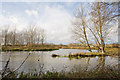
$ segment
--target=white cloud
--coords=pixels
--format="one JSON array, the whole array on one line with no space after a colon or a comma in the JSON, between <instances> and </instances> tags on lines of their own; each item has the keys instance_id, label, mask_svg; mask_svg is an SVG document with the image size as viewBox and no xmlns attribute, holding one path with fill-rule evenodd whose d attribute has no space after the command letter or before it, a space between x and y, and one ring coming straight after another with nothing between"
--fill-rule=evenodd
<instances>
[{"instance_id":1,"label":"white cloud","mask_svg":"<svg viewBox=\"0 0 120 80\"><path fill-rule=\"evenodd\" d=\"M109 43L117 43L118 41L118 35L119 37L118 32L118 19L113 25L110 30L111 30L108 36L109 40L106 41Z\"/></svg>"},{"instance_id":2,"label":"white cloud","mask_svg":"<svg viewBox=\"0 0 120 80\"><path fill-rule=\"evenodd\" d=\"M32 16L32 15L36 17L39 17L38 12L39 11L33 10L25 10L25 12L28 16Z\"/></svg>"},{"instance_id":3,"label":"white cloud","mask_svg":"<svg viewBox=\"0 0 120 80\"><path fill-rule=\"evenodd\" d=\"M9 19L13 24L18 24L18 18L14 16L10 16Z\"/></svg>"},{"instance_id":4,"label":"white cloud","mask_svg":"<svg viewBox=\"0 0 120 80\"><path fill-rule=\"evenodd\" d=\"M55 42L57 44L64 43L68 44L67 43L71 42L72 38L71 40L71 34L69 29L71 26L71 22L70 22L72 18L72 16L65 10L63 6L57 5L55 6L53 6L49 7L51 6L46 6L44 11L43 13L45 14L41 15L40 16L40 21L39 19L38 24L40 24L42 28L43 26L44 30L45 28L48 34L47 35L47 41L53 43Z\"/></svg>"},{"instance_id":5,"label":"white cloud","mask_svg":"<svg viewBox=\"0 0 120 80\"><path fill-rule=\"evenodd\" d=\"M18 31L23 30L26 26L26 22L22 19L19 17L11 15L6 16L0 15L0 29L5 28L3 27L8 27L4 25L10 25L10 28L8 29L12 30L14 25L15 26L16 26Z\"/></svg>"},{"instance_id":6,"label":"white cloud","mask_svg":"<svg viewBox=\"0 0 120 80\"><path fill-rule=\"evenodd\" d=\"M28 4L28 6L32 6L31 7L25 10L26 9L21 10L20 8L20 14L13 15L9 15L5 16L4 15L0 15L0 25L9 24L16 24L19 31L20 30L24 30L27 24L28 23L33 21L37 23L37 24L41 26L40 27L45 29L46 33L47 39L46 41L51 43L55 43L59 44L61 43L65 43L65 44L73 42L71 38L72 35L70 31L72 26L71 24L72 16L73 15L69 15L72 13L72 10L70 14L66 9L67 8L63 8L65 7L57 4L49 5L41 5L35 9L33 7L36 7L32 3L30 4ZM69 3L67 4L66 2L66 5L69 7L74 4L71 3ZM5 11L6 12L8 13L9 12ZM112 33L111 36L113 35L114 36ZM27 14L28 16L25 15ZM36 5L38 5L37 3ZM114 37L113 39L115 39ZM32 8L32 11L31 9Z\"/></svg>"},{"instance_id":7,"label":"white cloud","mask_svg":"<svg viewBox=\"0 0 120 80\"><path fill-rule=\"evenodd\" d=\"M43 13L38 14L38 11L41 9L36 10L34 9L32 10L26 9L24 15L25 13L29 16L28 17L33 19L33 16L35 16L34 21L35 19L34 23L35 21L39 26L40 24L40 27L45 29L47 38L46 42L47 40L48 44L49 42L52 43L60 44L61 43L66 44L71 42L71 35L69 29L70 26L71 28L71 23L70 21L72 17L71 16L65 9L63 6L57 5L50 6L46 5L46 7L44 4L44 10L43 8L41 12ZM1 21L3 21L2 24L6 24L6 22L9 24L15 24L17 25L17 29L20 30L24 30L24 27L25 29L27 23L29 23L29 19L25 17L27 17L27 16L21 17L22 15L17 16L13 15L8 15L6 16L0 15L1 19L2 17ZM41 6L39 7L41 8Z\"/></svg>"},{"instance_id":8,"label":"white cloud","mask_svg":"<svg viewBox=\"0 0 120 80\"><path fill-rule=\"evenodd\" d=\"M0 15L0 24L3 25L10 24L14 24L12 23L17 24L18 22L18 21L17 17L13 16L6 16Z\"/></svg>"}]
</instances>

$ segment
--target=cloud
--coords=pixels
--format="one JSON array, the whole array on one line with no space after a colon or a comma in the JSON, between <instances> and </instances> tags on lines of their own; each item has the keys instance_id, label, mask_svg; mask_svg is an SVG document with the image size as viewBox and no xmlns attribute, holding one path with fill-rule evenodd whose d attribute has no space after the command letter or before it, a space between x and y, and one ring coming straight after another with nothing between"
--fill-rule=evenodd
<instances>
[{"instance_id":1,"label":"cloud","mask_svg":"<svg viewBox=\"0 0 120 80\"><path fill-rule=\"evenodd\" d=\"M108 36L109 39L106 41L109 43L118 43L118 37L119 39L118 35L119 37L118 30L118 20L117 20L110 29L110 32Z\"/></svg>"},{"instance_id":2,"label":"cloud","mask_svg":"<svg viewBox=\"0 0 120 80\"><path fill-rule=\"evenodd\" d=\"M66 3L63 5L61 5L57 3L41 3L43 4L35 3L31 3L26 5L24 5L20 7L18 7L19 11L19 13L17 13L17 11L8 10L10 9L6 7L9 7L9 5L4 7L6 8L4 12L5 13L10 13L9 15L1 14L0 15L0 25L9 24L16 24L19 31L20 30L25 30L23 29L27 28L26 24L33 21L35 22L39 25L40 25L41 28L45 29L46 33L46 38L48 43L54 43L58 44L62 43L63 44L67 44L73 42L71 37L72 37L71 29L72 27L71 21L73 16L71 13L73 13L71 8L69 7L73 7L76 6L72 3ZM113 33L110 34L113 39L116 39L112 37L114 37ZM113 26L113 30L115 29ZM21 2L20 6L22 4ZM27 14L28 16L25 15ZM110 40L113 41L115 40ZM15 7L14 5L13 7ZM66 7L67 5L67 9ZM12 7L11 9L13 9Z\"/></svg>"},{"instance_id":3,"label":"cloud","mask_svg":"<svg viewBox=\"0 0 120 80\"><path fill-rule=\"evenodd\" d=\"M32 16L32 15L36 17L39 17L38 12L39 11L33 10L25 10L25 12L28 16Z\"/></svg>"},{"instance_id":4,"label":"cloud","mask_svg":"<svg viewBox=\"0 0 120 80\"><path fill-rule=\"evenodd\" d=\"M15 16L10 15L12 16L5 16L1 14L0 17L0 23L1 25L10 24L17 24L18 22L18 18Z\"/></svg>"},{"instance_id":5,"label":"cloud","mask_svg":"<svg viewBox=\"0 0 120 80\"><path fill-rule=\"evenodd\" d=\"M14 16L10 16L9 19L13 24L18 24L18 18Z\"/></svg>"},{"instance_id":6,"label":"cloud","mask_svg":"<svg viewBox=\"0 0 120 80\"><path fill-rule=\"evenodd\" d=\"M42 28L43 27L45 29L48 34L47 35L47 41L53 43L59 44L62 43L66 44L70 42L71 42L71 34L70 30L69 30L71 26L71 22L72 16L66 11L64 7L60 5L55 5L57 6L46 6L44 10L43 15L40 15L40 21L39 19L38 24L40 24Z\"/></svg>"},{"instance_id":7,"label":"cloud","mask_svg":"<svg viewBox=\"0 0 120 80\"><path fill-rule=\"evenodd\" d=\"M17 25L17 29L20 30L24 30L26 26L27 29L27 23L31 22L33 20L39 25L40 25L41 28L45 29L46 33L46 38L48 43L54 43L58 44L62 43L63 44L67 44L71 42L71 35L69 29L70 26L71 28L71 22L70 22L72 17L69 12L65 9L63 5L53 4L54 5L49 5L45 4L47 5L37 7L35 10L35 8L31 8L33 9L31 11L28 7L28 9L24 9L24 11L19 11L22 13L15 15L6 15L8 16L0 15L1 19L2 17L1 21L3 21L2 24L6 24L6 22L9 24L15 24ZM41 9L36 9L38 8L39 8ZM27 14L28 16L25 15Z\"/></svg>"},{"instance_id":8,"label":"cloud","mask_svg":"<svg viewBox=\"0 0 120 80\"><path fill-rule=\"evenodd\" d=\"M0 15L0 29L7 27L6 25L10 25L10 28L8 29L12 30L14 26L16 26L18 31L19 31L23 30L26 26L26 21L25 21L21 18L16 16L10 15L6 16L2 15Z\"/></svg>"}]
</instances>

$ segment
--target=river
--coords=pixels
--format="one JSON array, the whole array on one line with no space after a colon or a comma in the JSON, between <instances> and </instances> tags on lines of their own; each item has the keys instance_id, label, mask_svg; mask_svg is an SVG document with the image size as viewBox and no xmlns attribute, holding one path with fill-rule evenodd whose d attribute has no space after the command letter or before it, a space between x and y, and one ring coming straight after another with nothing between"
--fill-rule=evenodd
<instances>
[{"instance_id":1,"label":"river","mask_svg":"<svg viewBox=\"0 0 120 80\"><path fill-rule=\"evenodd\" d=\"M118 63L118 57L113 57L109 56L103 57L86 57L78 59L73 58L71 59L67 57L51 57L52 54L58 54L64 56L64 55L68 55L70 52L74 54L74 53L81 52L88 52L88 50L74 49L58 49L60 50L50 51L36 51L28 52L24 51L16 52L18 51L14 52L1 52L1 56L0 56L2 60L0 60L0 64L2 64L2 69L5 66L6 62L11 54L10 61L10 62L8 66L11 70L13 70L17 69L24 60L28 55L30 52L30 55L22 66L18 71L18 72L22 72L23 71L25 73L31 72L35 71L36 68L36 71L40 71L40 70L44 72L49 71L55 71L59 72L63 70L66 72L83 70L87 69L88 70L95 69L98 65L104 67L111 67L111 68L115 66L117 69Z\"/></svg>"}]
</instances>

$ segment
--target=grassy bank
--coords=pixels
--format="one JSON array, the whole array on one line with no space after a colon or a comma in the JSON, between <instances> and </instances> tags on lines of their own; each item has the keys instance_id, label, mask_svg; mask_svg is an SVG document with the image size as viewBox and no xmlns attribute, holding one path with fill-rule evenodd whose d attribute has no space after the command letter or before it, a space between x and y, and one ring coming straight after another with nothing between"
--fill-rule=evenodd
<instances>
[{"instance_id":1,"label":"grassy bank","mask_svg":"<svg viewBox=\"0 0 120 80\"><path fill-rule=\"evenodd\" d=\"M84 53L80 52L82 53L70 54L69 53L68 57L74 57L78 56L83 57L89 57L102 56L115 56L113 55L118 56L118 48L105 48L106 53L105 51L105 53L97 52L89 52L85 53L87 52Z\"/></svg>"},{"instance_id":2,"label":"grassy bank","mask_svg":"<svg viewBox=\"0 0 120 80\"><path fill-rule=\"evenodd\" d=\"M6 78L18 78L16 77L21 78L120 78L118 70L116 70L108 68L96 68L93 70L88 70L90 71L85 70L77 71L65 72L63 69L61 72L51 71L53 72L48 71L45 73L40 71L40 72L25 73L22 72L18 74L19 73L12 73L5 77Z\"/></svg>"},{"instance_id":3,"label":"grassy bank","mask_svg":"<svg viewBox=\"0 0 120 80\"><path fill-rule=\"evenodd\" d=\"M119 52L120 49L118 48L105 48L106 53L104 54L111 56L115 56L113 55L118 56Z\"/></svg>"},{"instance_id":4,"label":"grassy bank","mask_svg":"<svg viewBox=\"0 0 120 80\"><path fill-rule=\"evenodd\" d=\"M89 57L102 56L118 56L118 51L119 53L118 48L105 48L106 53L105 51L105 53L97 52L86 52L74 53L75 54L69 53L68 57L67 55L65 55L63 56L55 54L52 54L52 57L64 57L75 58L79 59L81 57Z\"/></svg>"},{"instance_id":5,"label":"grassy bank","mask_svg":"<svg viewBox=\"0 0 120 80\"><path fill-rule=\"evenodd\" d=\"M89 48L86 47L82 47L80 46L78 47L79 46L75 47L71 46L73 47L63 46L61 47L57 45L28 45L30 46L26 45L23 45L19 46L21 45L18 45L14 46L2 46L2 51L49 51L61 49L83 49L87 50ZM103 56L112 56L116 55L114 56L118 55L118 48L108 47L106 47L105 50L107 52L103 53L99 52L95 52L81 53L83 52L79 53L73 54L72 53L67 56L68 57L79 57L77 56L84 57L88 57ZM60 57L60 55L51 55L54 57ZM97 50L97 48L95 47L93 47L92 50Z\"/></svg>"},{"instance_id":6,"label":"grassy bank","mask_svg":"<svg viewBox=\"0 0 120 80\"><path fill-rule=\"evenodd\" d=\"M2 46L2 51L47 51L58 50L59 48L55 46L46 45L34 46L21 46L17 45L19 46Z\"/></svg>"},{"instance_id":7,"label":"grassy bank","mask_svg":"<svg viewBox=\"0 0 120 80\"><path fill-rule=\"evenodd\" d=\"M58 50L60 50L56 48L52 49L54 48L48 48L36 49L19 49L16 48L12 49L4 49L1 51L49 51Z\"/></svg>"}]
</instances>

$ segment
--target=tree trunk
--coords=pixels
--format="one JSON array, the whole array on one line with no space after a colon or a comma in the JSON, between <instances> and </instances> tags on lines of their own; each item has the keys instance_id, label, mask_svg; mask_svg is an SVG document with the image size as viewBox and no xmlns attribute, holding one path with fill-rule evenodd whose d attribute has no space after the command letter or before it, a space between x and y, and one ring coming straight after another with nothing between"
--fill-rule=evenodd
<instances>
[{"instance_id":1,"label":"tree trunk","mask_svg":"<svg viewBox=\"0 0 120 80\"><path fill-rule=\"evenodd\" d=\"M83 23L83 28L85 37L87 44L88 47L90 52L92 52L91 49L91 48L88 41L85 29L84 22Z\"/></svg>"},{"instance_id":2,"label":"tree trunk","mask_svg":"<svg viewBox=\"0 0 120 80\"><path fill-rule=\"evenodd\" d=\"M88 47L90 52L92 52L91 48L88 41L86 33L85 24L84 20L83 20L82 16L81 16L83 28L83 32L85 37L86 43L87 41L87 45Z\"/></svg>"},{"instance_id":3,"label":"tree trunk","mask_svg":"<svg viewBox=\"0 0 120 80\"><path fill-rule=\"evenodd\" d=\"M99 21L100 34L101 45L101 49L102 53L105 53L105 49L104 51L105 46L102 34L102 29L103 25L102 27L102 23L101 19L102 21L101 17L100 8L99 1L98 4L98 9Z\"/></svg>"}]
</instances>

